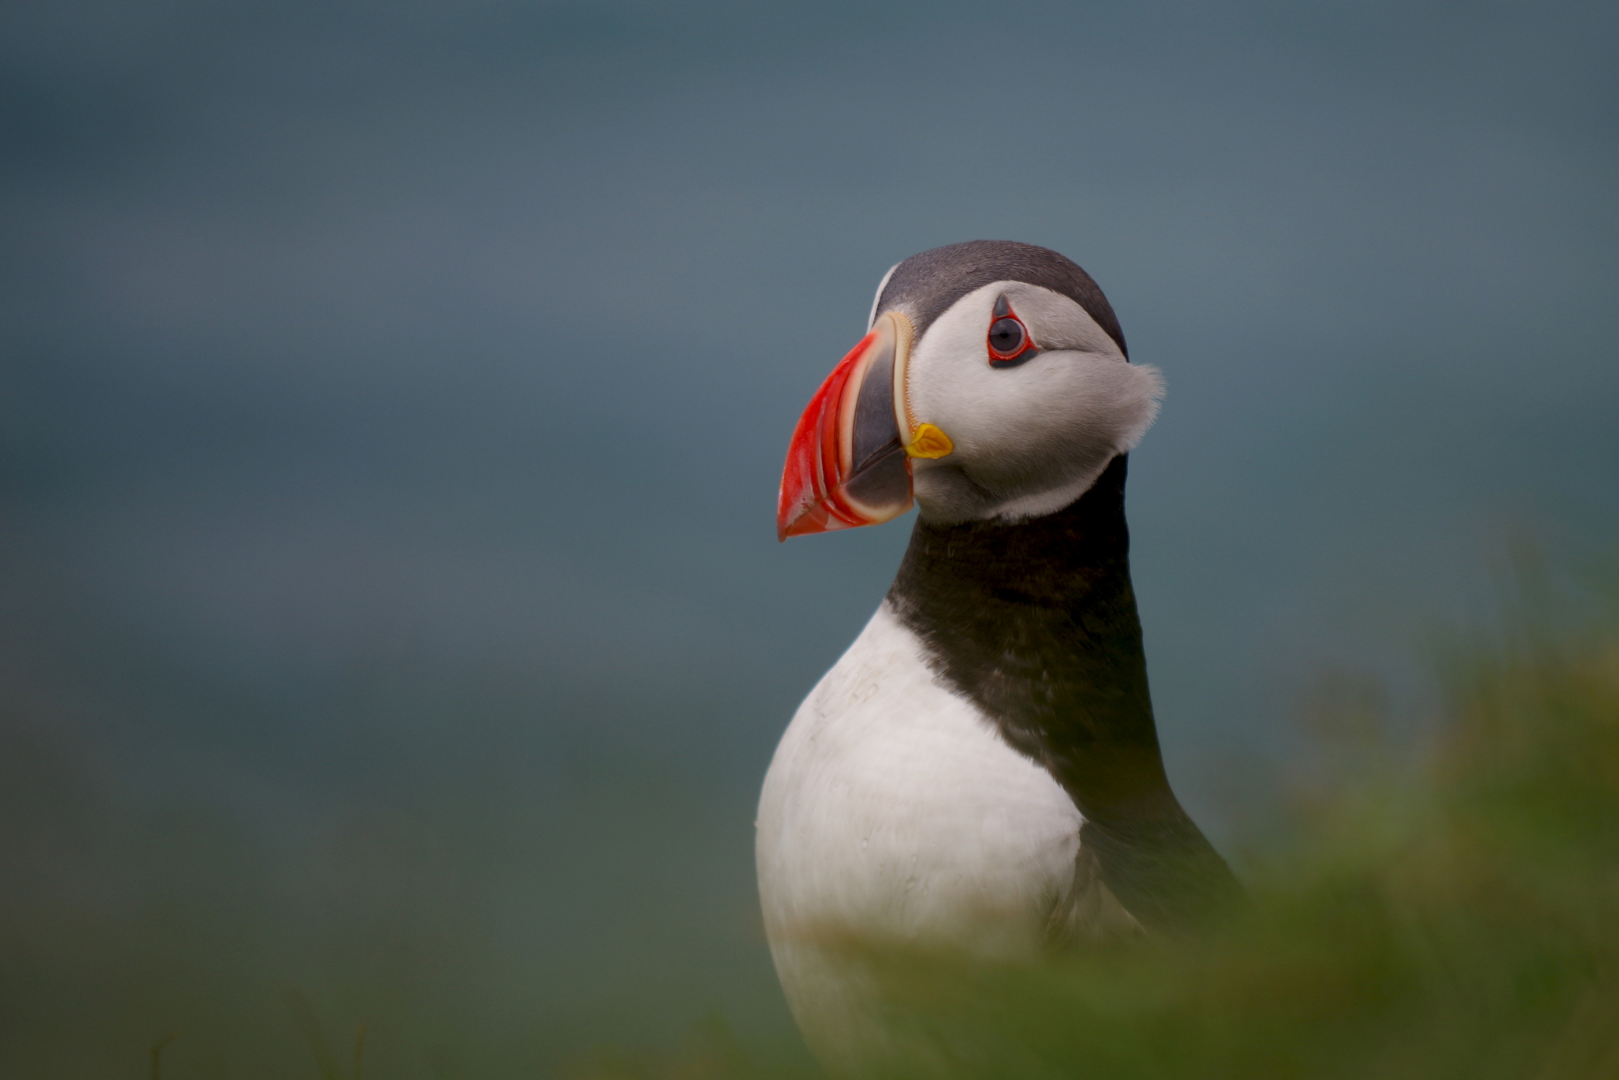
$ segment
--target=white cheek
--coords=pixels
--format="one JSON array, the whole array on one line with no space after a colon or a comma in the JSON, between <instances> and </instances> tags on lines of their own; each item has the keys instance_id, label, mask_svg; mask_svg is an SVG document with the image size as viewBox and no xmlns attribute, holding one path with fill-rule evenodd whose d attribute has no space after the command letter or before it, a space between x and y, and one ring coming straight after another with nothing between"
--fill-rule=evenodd
<instances>
[{"instance_id":1,"label":"white cheek","mask_svg":"<svg viewBox=\"0 0 1619 1080\"><path fill-rule=\"evenodd\" d=\"M1081 352L1051 351L1015 368L998 369L982 365L954 364L929 386L918 402L918 419L925 415L944 430L955 443L958 462L976 482L993 488L1020 487L1043 480L1057 486L1131 448L1154 420L1161 385L1153 368L1130 365L1121 359Z\"/></svg>"},{"instance_id":2,"label":"white cheek","mask_svg":"<svg viewBox=\"0 0 1619 1080\"><path fill-rule=\"evenodd\" d=\"M1060 509L1087 490L1112 458L1133 448L1155 418L1163 383L1155 368L1129 364L1113 341L1075 301L1037 286L1001 281L966 296L931 324L915 348L907 379L907 393L914 421L938 425L954 443L954 451L944 459L914 461L916 497L924 512L948 518L1038 515ZM991 367L985 338L996 297L1005 294L1043 352L1018 367Z\"/></svg>"}]
</instances>

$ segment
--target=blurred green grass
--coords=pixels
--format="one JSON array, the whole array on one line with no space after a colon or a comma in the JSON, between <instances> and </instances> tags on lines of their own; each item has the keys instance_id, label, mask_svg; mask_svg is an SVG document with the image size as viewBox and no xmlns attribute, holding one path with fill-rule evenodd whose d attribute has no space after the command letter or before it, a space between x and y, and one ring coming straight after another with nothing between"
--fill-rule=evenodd
<instances>
[{"instance_id":1,"label":"blurred green grass","mask_svg":"<svg viewBox=\"0 0 1619 1080\"><path fill-rule=\"evenodd\" d=\"M1036 966L983 964L957 957L854 946L897 1002L889 1019L900 1050L877 1073L896 1076L1175 1078L1382 1077L1554 1080L1619 1076L1619 604L1599 587L1568 589L1533 571L1522 574L1495 625L1453 640L1441 650L1439 716L1420 746L1392 737L1373 703L1348 698L1322 747L1329 766L1296 785L1289 838L1241 853L1253 905L1203 940L1159 943L1129 942ZM575 1080L643 1077L718 1078L802 1075L802 1069L744 1051L718 1022L682 1050L656 1057L606 1051L566 1071Z\"/></svg>"}]
</instances>

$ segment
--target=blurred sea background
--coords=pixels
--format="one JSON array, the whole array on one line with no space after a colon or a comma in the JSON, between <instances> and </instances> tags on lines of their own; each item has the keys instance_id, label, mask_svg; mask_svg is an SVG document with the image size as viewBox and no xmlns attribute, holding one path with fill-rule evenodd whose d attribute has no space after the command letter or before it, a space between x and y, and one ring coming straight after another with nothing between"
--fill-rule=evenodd
<instances>
[{"instance_id":1,"label":"blurred sea background","mask_svg":"<svg viewBox=\"0 0 1619 1080\"><path fill-rule=\"evenodd\" d=\"M141 1076L162 1037L167 1078L319 1076L365 1023L367 1076L546 1076L604 1045L654 1053L718 1016L737 1043L802 1061L757 922L752 863L752 808L770 752L800 699L870 617L903 551L909 523L776 544L772 506L788 433L816 385L860 335L877 279L908 254L965 238L1010 238L1059 249L1094 274L1120 315L1134 360L1160 366L1170 386L1162 417L1130 461L1134 570L1165 757L1182 800L1226 850L1287 825L1286 790L1321 754L1297 721L1324 701L1371 701L1401 746L1420 747L1440 696L1430 672L1446 627L1489 619L1515 535L1585 558L1619 536L1619 7L1595 3L835 4L116 2L9 4L0 33L0 1075Z\"/></svg>"}]
</instances>

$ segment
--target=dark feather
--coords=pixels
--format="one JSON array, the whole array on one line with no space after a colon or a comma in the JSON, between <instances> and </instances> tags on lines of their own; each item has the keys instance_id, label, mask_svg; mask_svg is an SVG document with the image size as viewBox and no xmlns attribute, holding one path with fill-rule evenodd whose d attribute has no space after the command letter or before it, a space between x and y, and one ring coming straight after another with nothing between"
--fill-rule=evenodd
<instances>
[{"instance_id":1,"label":"dark feather","mask_svg":"<svg viewBox=\"0 0 1619 1080\"><path fill-rule=\"evenodd\" d=\"M1086 819L1080 838L1100 865L1103 880L1121 903L1151 933L1175 933L1195 926L1241 893L1233 874L1174 797L1164 771L1148 687L1141 632L1129 571L1123 498L1127 457L1115 457L1090 491L1058 513L1021 522L971 522L942 526L919 519L889 598L900 618L923 640L934 673L992 717L1005 741L1051 772Z\"/></svg>"}]
</instances>

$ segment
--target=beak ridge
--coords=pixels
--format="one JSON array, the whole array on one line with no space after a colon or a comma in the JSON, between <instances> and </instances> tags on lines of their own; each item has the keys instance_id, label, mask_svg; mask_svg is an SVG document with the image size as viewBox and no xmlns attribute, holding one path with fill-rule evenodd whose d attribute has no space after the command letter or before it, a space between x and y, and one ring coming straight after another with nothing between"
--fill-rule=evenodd
<instances>
[{"instance_id":1,"label":"beak ridge","mask_svg":"<svg viewBox=\"0 0 1619 1080\"><path fill-rule=\"evenodd\" d=\"M910 340L908 320L897 313L884 313L865 337L842 359L813 396L793 431L778 497L778 539L880 523L903 514L912 504L910 463L901 433L904 413L903 376Z\"/></svg>"}]
</instances>

